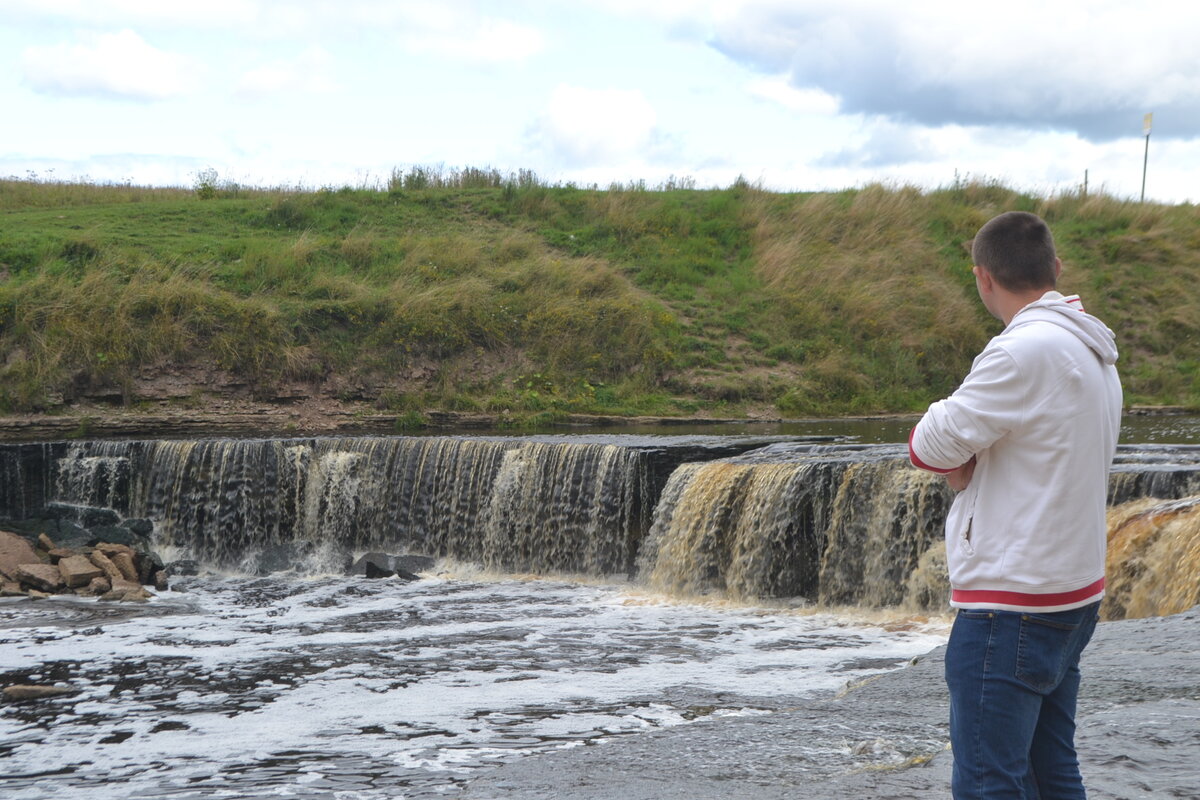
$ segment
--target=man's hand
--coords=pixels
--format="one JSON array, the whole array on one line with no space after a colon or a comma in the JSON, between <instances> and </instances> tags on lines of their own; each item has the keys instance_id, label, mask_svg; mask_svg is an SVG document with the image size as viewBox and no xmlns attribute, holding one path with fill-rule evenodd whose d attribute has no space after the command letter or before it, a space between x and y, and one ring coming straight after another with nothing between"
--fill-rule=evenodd
<instances>
[{"instance_id":1,"label":"man's hand","mask_svg":"<svg viewBox=\"0 0 1200 800\"><path fill-rule=\"evenodd\" d=\"M967 462L950 472L944 475L950 488L956 492L960 492L968 486L973 476L977 458L973 455Z\"/></svg>"}]
</instances>

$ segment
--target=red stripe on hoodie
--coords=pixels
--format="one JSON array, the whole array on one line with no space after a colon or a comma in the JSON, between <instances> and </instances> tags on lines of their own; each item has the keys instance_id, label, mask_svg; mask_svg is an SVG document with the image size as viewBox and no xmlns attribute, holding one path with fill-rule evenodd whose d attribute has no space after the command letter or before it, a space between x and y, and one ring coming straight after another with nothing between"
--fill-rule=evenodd
<instances>
[{"instance_id":1,"label":"red stripe on hoodie","mask_svg":"<svg viewBox=\"0 0 1200 800\"><path fill-rule=\"evenodd\" d=\"M1032 607L1049 607L1063 605L1081 601L1100 594L1105 589L1105 580L1103 577L1093 583L1080 589L1067 592L1041 594L994 590L972 590L952 589L952 603L990 604L999 604Z\"/></svg>"}]
</instances>

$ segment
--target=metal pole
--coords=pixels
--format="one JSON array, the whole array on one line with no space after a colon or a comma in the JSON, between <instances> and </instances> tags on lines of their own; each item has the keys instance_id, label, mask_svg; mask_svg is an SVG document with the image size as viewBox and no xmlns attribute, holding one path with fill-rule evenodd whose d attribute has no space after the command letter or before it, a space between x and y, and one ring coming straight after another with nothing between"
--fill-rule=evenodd
<instances>
[{"instance_id":1,"label":"metal pole","mask_svg":"<svg viewBox=\"0 0 1200 800\"><path fill-rule=\"evenodd\" d=\"M1145 137L1145 148L1143 170L1143 176L1141 194L1141 202L1144 202L1145 198L1145 193L1146 175L1148 160L1148 148L1150 136L1149 131L1147 131Z\"/></svg>"}]
</instances>

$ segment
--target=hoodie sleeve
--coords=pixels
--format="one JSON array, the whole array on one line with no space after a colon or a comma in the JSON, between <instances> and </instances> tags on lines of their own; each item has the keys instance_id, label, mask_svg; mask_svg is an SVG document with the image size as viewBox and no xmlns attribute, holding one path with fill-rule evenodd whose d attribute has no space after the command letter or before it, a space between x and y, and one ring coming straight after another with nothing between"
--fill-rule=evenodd
<instances>
[{"instance_id":1,"label":"hoodie sleeve","mask_svg":"<svg viewBox=\"0 0 1200 800\"><path fill-rule=\"evenodd\" d=\"M936 472L948 472L964 464L974 455L984 450L1020 424L1026 399L1018 366L1009 353L998 347L981 353L961 386L947 399L934 403L913 430L909 442L910 459L914 466Z\"/></svg>"}]
</instances>

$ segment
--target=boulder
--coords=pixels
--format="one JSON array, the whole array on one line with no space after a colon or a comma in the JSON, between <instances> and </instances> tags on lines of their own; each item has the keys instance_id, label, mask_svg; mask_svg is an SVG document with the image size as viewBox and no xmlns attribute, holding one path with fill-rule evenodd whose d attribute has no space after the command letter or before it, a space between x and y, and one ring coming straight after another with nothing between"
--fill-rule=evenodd
<instances>
[{"instance_id":1,"label":"boulder","mask_svg":"<svg viewBox=\"0 0 1200 800\"><path fill-rule=\"evenodd\" d=\"M413 573L425 572L433 569L437 562L437 559L429 556L412 554L395 556L394 567L395 569Z\"/></svg>"},{"instance_id":2,"label":"boulder","mask_svg":"<svg viewBox=\"0 0 1200 800\"><path fill-rule=\"evenodd\" d=\"M168 578L166 572L160 569L155 572L153 576L153 585L157 591L168 591L169 589Z\"/></svg>"},{"instance_id":3,"label":"boulder","mask_svg":"<svg viewBox=\"0 0 1200 800\"><path fill-rule=\"evenodd\" d=\"M361 575L370 578L390 577L397 574L406 580L416 580L419 576L415 573L431 569L437 561L432 557L417 555L393 555L380 552L369 552L358 559L350 568L350 574Z\"/></svg>"},{"instance_id":4,"label":"boulder","mask_svg":"<svg viewBox=\"0 0 1200 800\"><path fill-rule=\"evenodd\" d=\"M101 576L93 579L88 585L85 590L88 596L100 596L110 591L112 587L110 581L105 577Z\"/></svg>"},{"instance_id":5,"label":"boulder","mask_svg":"<svg viewBox=\"0 0 1200 800\"><path fill-rule=\"evenodd\" d=\"M154 574L164 569L163 563L160 557L156 553L144 551L136 554L134 558L135 565L139 582L143 584L149 584L154 582Z\"/></svg>"},{"instance_id":6,"label":"boulder","mask_svg":"<svg viewBox=\"0 0 1200 800\"><path fill-rule=\"evenodd\" d=\"M48 555L51 563L56 564L63 559L79 554L75 550L67 548L54 548L48 551Z\"/></svg>"},{"instance_id":7,"label":"boulder","mask_svg":"<svg viewBox=\"0 0 1200 800\"><path fill-rule=\"evenodd\" d=\"M397 573L391 570L377 566L376 562L372 561L368 561L365 566L364 574L366 578L371 579L389 578L395 576Z\"/></svg>"},{"instance_id":8,"label":"boulder","mask_svg":"<svg viewBox=\"0 0 1200 800\"><path fill-rule=\"evenodd\" d=\"M45 512L47 516L55 519L73 521L86 528L101 526L117 525L121 520L120 515L113 509L57 502L46 503Z\"/></svg>"},{"instance_id":9,"label":"boulder","mask_svg":"<svg viewBox=\"0 0 1200 800\"><path fill-rule=\"evenodd\" d=\"M101 543L125 546L132 551L142 550L150 546L147 538L137 534L128 528L121 525L99 525L88 528L92 537L90 543L94 545Z\"/></svg>"},{"instance_id":10,"label":"boulder","mask_svg":"<svg viewBox=\"0 0 1200 800\"><path fill-rule=\"evenodd\" d=\"M154 596L139 583L122 580L115 580L112 584L111 590L102 595L99 599L107 601L136 602L143 602Z\"/></svg>"},{"instance_id":11,"label":"boulder","mask_svg":"<svg viewBox=\"0 0 1200 800\"><path fill-rule=\"evenodd\" d=\"M135 552L133 548L125 544L106 541L99 541L94 545L94 549L102 552L111 559L116 553L125 553L132 557Z\"/></svg>"},{"instance_id":12,"label":"boulder","mask_svg":"<svg viewBox=\"0 0 1200 800\"><path fill-rule=\"evenodd\" d=\"M5 686L3 693L8 699L18 701L42 699L77 694L80 690L70 687L31 685L18 685Z\"/></svg>"},{"instance_id":13,"label":"boulder","mask_svg":"<svg viewBox=\"0 0 1200 800\"><path fill-rule=\"evenodd\" d=\"M199 569L200 565L197 561L189 559L184 559L171 562L169 565L165 566L164 571L168 577L177 576L195 576L199 574Z\"/></svg>"},{"instance_id":14,"label":"boulder","mask_svg":"<svg viewBox=\"0 0 1200 800\"><path fill-rule=\"evenodd\" d=\"M291 570L297 557L296 547L290 542L266 545L259 554L257 574L263 575Z\"/></svg>"},{"instance_id":15,"label":"boulder","mask_svg":"<svg viewBox=\"0 0 1200 800\"><path fill-rule=\"evenodd\" d=\"M38 534L37 541L39 547L48 552L55 550L56 546L49 536L48 536L43 532Z\"/></svg>"},{"instance_id":16,"label":"boulder","mask_svg":"<svg viewBox=\"0 0 1200 800\"><path fill-rule=\"evenodd\" d=\"M119 568L102 552L98 551L93 551L90 556L91 562L101 569L110 582L115 585L117 581L125 580Z\"/></svg>"},{"instance_id":17,"label":"boulder","mask_svg":"<svg viewBox=\"0 0 1200 800\"><path fill-rule=\"evenodd\" d=\"M37 563L38 564L21 564L16 567L16 578L22 583L44 592L54 592L64 587L63 579L58 567L53 565Z\"/></svg>"},{"instance_id":18,"label":"boulder","mask_svg":"<svg viewBox=\"0 0 1200 800\"><path fill-rule=\"evenodd\" d=\"M0 530L0 573L9 578L16 579L16 568L22 564L37 564L41 562L36 552L27 539L18 534Z\"/></svg>"},{"instance_id":19,"label":"boulder","mask_svg":"<svg viewBox=\"0 0 1200 800\"><path fill-rule=\"evenodd\" d=\"M37 518L6 523L6 527L12 531L20 534L30 541L36 542L40 534L46 534L58 548L78 548L88 545L91 535L85 528L69 520L48 518Z\"/></svg>"},{"instance_id":20,"label":"boulder","mask_svg":"<svg viewBox=\"0 0 1200 800\"><path fill-rule=\"evenodd\" d=\"M134 559L132 553L126 552L117 552L109 556L111 560L126 580L140 584L138 573L134 563Z\"/></svg>"},{"instance_id":21,"label":"boulder","mask_svg":"<svg viewBox=\"0 0 1200 800\"><path fill-rule=\"evenodd\" d=\"M9 597L24 596L25 592L21 589L19 584L15 580L0 580L0 597Z\"/></svg>"},{"instance_id":22,"label":"boulder","mask_svg":"<svg viewBox=\"0 0 1200 800\"><path fill-rule=\"evenodd\" d=\"M137 518L131 518L122 521L119 526L128 530L136 536L147 540L153 533L153 522L147 519Z\"/></svg>"},{"instance_id":23,"label":"boulder","mask_svg":"<svg viewBox=\"0 0 1200 800\"><path fill-rule=\"evenodd\" d=\"M59 561L57 567L67 587L73 589L86 586L94 579L103 576L104 572L85 556L81 555L72 555Z\"/></svg>"}]
</instances>

